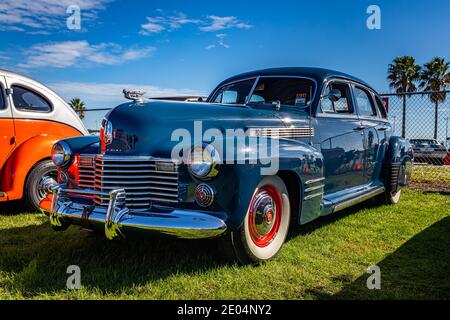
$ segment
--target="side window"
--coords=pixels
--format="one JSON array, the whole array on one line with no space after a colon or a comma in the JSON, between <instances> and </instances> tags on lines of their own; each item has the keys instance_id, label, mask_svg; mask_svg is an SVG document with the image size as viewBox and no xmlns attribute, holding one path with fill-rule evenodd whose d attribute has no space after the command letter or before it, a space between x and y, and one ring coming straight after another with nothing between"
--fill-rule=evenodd
<instances>
[{"instance_id":1,"label":"side window","mask_svg":"<svg viewBox=\"0 0 450 320\"><path fill-rule=\"evenodd\" d=\"M386 119L387 117L386 109L383 102L382 101L378 96L375 96L375 100L376 102L377 108L381 117Z\"/></svg>"},{"instance_id":2,"label":"side window","mask_svg":"<svg viewBox=\"0 0 450 320\"><path fill-rule=\"evenodd\" d=\"M341 83L331 83L327 88L324 95L327 96L331 91L335 89L339 90L341 94L341 98L337 101L332 101L326 97L322 99L321 104L322 111L326 113L343 113L352 114L353 110L351 102L351 93L350 88L347 84Z\"/></svg>"},{"instance_id":3,"label":"side window","mask_svg":"<svg viewBox=\"0 0 450 320\"><path fill-rule=\"evenodd\" d=\"M359 113L362 116L367 116L372 117L377 116L377 115L373 102L371 94L367 91L358 87L354 87L354 91L356 103L358 107Z\"/></svg>"},{"instance_id":4,"label":"side window","mask_svg":"<svg viewBox=\"0 0 450 320\"><path fill-rule=\"evenodd\" d=\"M50 104L45 98L38 94L30 90L20 86L14 85L12 86L13 92L12 97L15 108L19 110L37 112L50 112L52 109Z\"/></svg>"},{"instance_id":5,"label":"side window","mask_svg":"<svg viewBox=\"0 0 450 320\"><path fill-rule=\"evenodd\" d=\"M0 84L0 110L2 110L6 108L6 106L3 93L3 88Z\"/></svg>"}]
</instances>

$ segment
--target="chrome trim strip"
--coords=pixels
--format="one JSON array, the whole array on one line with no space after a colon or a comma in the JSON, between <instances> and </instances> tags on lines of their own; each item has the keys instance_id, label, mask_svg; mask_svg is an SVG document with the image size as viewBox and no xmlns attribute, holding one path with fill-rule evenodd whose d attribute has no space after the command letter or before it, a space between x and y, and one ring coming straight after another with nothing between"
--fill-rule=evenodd
<instances>
[{"instance_id":1,"label":"chrome trim strip","mask_svg":"<svg viewBox=\"0 0 450 320\"><path fill-rule=\"evenodd\" d=\"M276 137L283 138L306 137L310 137L314 136L314 127L293 127L289 128L285 127L260 127L262 128L254 127L249 127L246 132L248 136L259 137Z\"/></svg>"},{"instance_id":2,"label":"chrome trim strip","mask_svg":"<svg viewBox=\"0 0 450 320\"><path fill-rule=\"evenodd\" d=\"M320 189L325 187L325 185L321 184L323 185L320 185L312 187L305 189L305 193L308 192L309 192Z\"/></svg>"},{"instance_id":3,"label":"chrome trim strip","mask_svg":"<svg viewBox=\"0 0 450 320\"><path fill-rule=\"evenodd\" d=\"M305 198L304 196L304 201L310 200L314 198L323 196L323 194L325 193L321 192L319 193L318 193L306 196Z\"/></svg>"},{"instance_id":4,"label":"chrome trim strip","mask_svg":"<svg viewBox=\"0 0 450 320\"><path fill-rule=\"evenodd\" d=\"M384 192L386 188L382 187L380 187L376 189L363 194L356 197L337 204L335 206L333 212L337 212L345 209L357 204L365 201L375 196Z\"/></svg>"},{"instance_id":5,"label":"chrome trim strip","mask_svg":"<svg viewBox=\"0 0 450 320\"><path fill-rule=\"evenodd\" d=\"M324 181L325 179L325 177L320 177L322 178L312 179L314 180L309 180L304 183L307 185L312 184Z\"/></svg>"}]
</instances>

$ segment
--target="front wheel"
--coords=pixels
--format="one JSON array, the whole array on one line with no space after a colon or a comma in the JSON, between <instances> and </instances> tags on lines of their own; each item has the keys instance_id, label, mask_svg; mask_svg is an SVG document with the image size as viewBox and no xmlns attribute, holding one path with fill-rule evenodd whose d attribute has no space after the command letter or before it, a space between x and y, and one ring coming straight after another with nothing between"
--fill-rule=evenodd
<instances>
[{"instance_id":1,"label":"front wheel","mask_svg":"<svg viewBox=\"0 0 450 320\"><path fill-rule=\"evenodd\" d=\"M221 239L228 254L237 259L241 264L257 264L271 259L279 252L283 245L287 236L290 222L290 203L287 189L282 179L277 176L265 177L259 184L251 201L242 225L235 231L228 233L225 237Z\"/></svg>"},{"instance_id":2,"label":"front wheel","mask_svg":"<svg viewBox=\"0 0 450 320\"><path fill-rule=\"evenodd\" d=\"M44 160L35 165L31 170L28 175L25 185L24 192L24 196L25 204L27 208L33 211L38 211L40 201L46 196L46 192L42 187L41 181L47 177L54 179L56 184L58 172L56 167L51 160Z\"/></svg>"}]
</instances>

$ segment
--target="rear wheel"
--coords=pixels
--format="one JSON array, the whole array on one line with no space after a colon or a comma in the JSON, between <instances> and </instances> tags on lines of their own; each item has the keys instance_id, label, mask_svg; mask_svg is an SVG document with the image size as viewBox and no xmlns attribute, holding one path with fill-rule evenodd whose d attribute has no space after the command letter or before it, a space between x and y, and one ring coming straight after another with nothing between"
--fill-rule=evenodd
<instances>
[{"instance_id":1,"label":"rear wheel","mask_svg":"<svg viewBox=\"0 0 450 320\"><path fill-rule=\"evenodd\" d=\"M55 180L56 184L58 172L56 167L51 160L45 160L40 162L33 167L29 173L25 184L24 193L24 198L25 204L27 208L33 211L38 211L40 202L46 195L46 191L41 187L41 182L44 178L49 177Z\"/></svg>"},{"instance_id":2,"label":"rear wheel","mask_svg":"<svg viewBox=\"0 0 450 320\"><path fill-rule=\"evenodd\" d=\"M270 260L279 252L283 245L287 236L289 227L291 214L289 198L287 189L282 179L277 176L265 177L260 183L250 203L247 213L241 226L235 231L231 232L225 237L221 239L228 254L243 264L257 264L261 262Z\"/></svg>"},{"instance_id":3,"label":"rear wheel","mask_svg":"<svg viewBox=\"0 0 450 320\"><path fill-rule=\"evenodd\" d=\"M385 192L376 198L380 204L386 204L391 205L396 204L400 201L401 195L401 188L407 186L409 182L411 176L412 170L412 163L409 159L400 165L391 165L388 169L387 177L385 183Z\"/></svg>"}]
</instances>

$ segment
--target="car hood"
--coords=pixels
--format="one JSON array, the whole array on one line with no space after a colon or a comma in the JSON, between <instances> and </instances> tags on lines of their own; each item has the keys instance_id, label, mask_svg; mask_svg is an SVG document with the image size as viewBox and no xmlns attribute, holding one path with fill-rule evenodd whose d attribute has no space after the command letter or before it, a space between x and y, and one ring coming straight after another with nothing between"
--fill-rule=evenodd
<instances>
[{"instance_id":1,"label":"car hood","mask_svg":"<svg viewBox=\"0 0 450 320\"><path fill-rule=\"evenodd\" d=\"M201 126L201 134L210 129L217 129L224 133L228 129L241 129L245 130L249 127L277 127L284 126L283 121L277 116L276 111L272 108L261 109L242 106L223 105L206 103L154 101L140 104L130 103L121 105L112 110L106 117L113 127L113 136L112 143L106 146L106 154L117 155L148 155L165 158L169 157L174 146L180 143L180 136L183 135L184 143L194 144L194 123ZM192 141L187 141L185 133L190 133Z\"/></svg>"}]
</instances>

